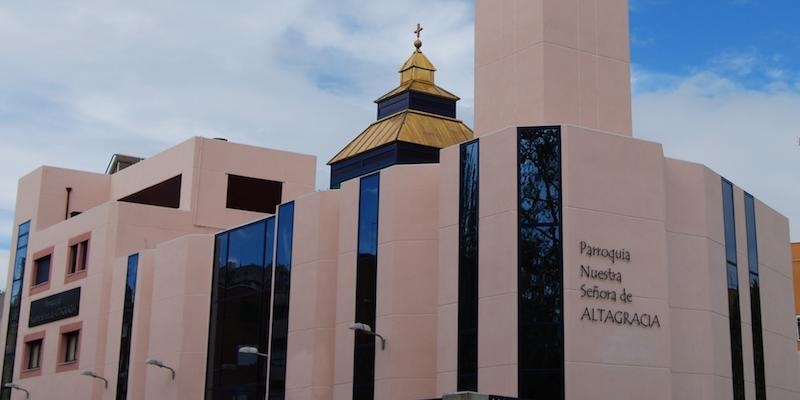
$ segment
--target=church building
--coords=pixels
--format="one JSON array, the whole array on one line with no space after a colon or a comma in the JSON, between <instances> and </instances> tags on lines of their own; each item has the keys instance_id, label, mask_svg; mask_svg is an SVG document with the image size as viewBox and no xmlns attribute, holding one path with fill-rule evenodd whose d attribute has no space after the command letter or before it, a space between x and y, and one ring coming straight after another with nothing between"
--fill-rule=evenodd
<instances>
[{"instance_id":1,"label":"church building","mask_svg":"<svg viewBox=\"0 0 800 400\"><path fill-rule=\"evenodd\" d=\"M630 399L797 400L800 396L800 369L788 221L783 215L702 164L665 157L660 144L634 138L632 130L628 5L626 0L476 0L474 129L457 118L458 95L436 85L435 54L425 54L419 35L400 71L399 85L376 100L378 117L330 160L330 190L315 191L316 157L197 136L147 159L115 154L105 174L44 166L20 178L0 341L3 347L1 400L42 399L370 400L477 399L617 400Z\"/></svg>"}]
</instances>

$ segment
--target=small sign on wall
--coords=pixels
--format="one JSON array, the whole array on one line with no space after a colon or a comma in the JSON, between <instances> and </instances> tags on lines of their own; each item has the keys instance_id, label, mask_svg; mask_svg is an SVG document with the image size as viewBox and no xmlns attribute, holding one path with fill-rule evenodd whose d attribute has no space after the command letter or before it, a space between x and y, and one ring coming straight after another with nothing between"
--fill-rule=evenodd
<instances>
[{"instance_id":1,"label":"small sign on wall","mask_svg":"<svg viewBox=\"0 0 800 400\"><path fill-rule=\"evenodd\" d=\"M33 327L55 321L79 315L80 295L81 288L78 287L73 289L53 295L31 302L29 318L29 327Z\"/></svg>"}]
</instances>

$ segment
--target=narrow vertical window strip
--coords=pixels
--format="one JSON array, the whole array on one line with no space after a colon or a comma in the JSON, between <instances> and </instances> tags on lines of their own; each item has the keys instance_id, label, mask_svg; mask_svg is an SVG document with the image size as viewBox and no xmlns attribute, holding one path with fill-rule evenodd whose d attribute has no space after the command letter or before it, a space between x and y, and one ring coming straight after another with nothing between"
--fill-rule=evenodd
<instances>
[{"instance_id":1,"label":"narrow vertical window strip","mask_svg":"<svg viewBox=\"0 0 800 400\"><path fill-rule=\"evenodd\" d=\"M749 278L751 309L753 348L754 358L754 367L756 394L756 400L766 400L765 366L764 353L762 319L760 296L760 285L759 266L757 244L757 228L755 216L755 200L753 196L748 193L744 193L746 222Z\"/></svg>"},{"instance_id":2,"label":"narrow vertical window strip","mask_svg":"<svg viewBox=\"0 0 800 400\"><path fill-rule=\"evenodd\" d=\"M354 322L367 324L376 332L377 266L379 195L380 177L378 173L361 178L360 182L356 272L356 298ZM374 396L375 354L376 344L374 336L356 333L354 340L353 400L372 400Z\"/></svg>"},{"instance_id":3,"label":"narrow vertical window strip","mask_svg":"<svg viewBox=\"0 0 800 400\"><path fill-rule=\"evenodd\" d=\"M11 390L4 385L12 382L17 343L22 290L23 284L24 271L27 255L28 240L30 228L30 220L19 226L15 254L11 289L9 294L10 298L9 304L7 332L4 353L2 376L2 383L0 391L0 400L9 400L11 396Z\"/></svg>"},{"instance_id":4,"label":"narrow vertical window strip","mask_svg":"<svg viewBox=\"0 0 800 400\"><path fill-rule=\"evenodd\" d=\"M732 183L723 178L722 183L723 222L724 222L727 281L729 310L729 324L731 348L732 372L732 377L734 400L745 400L745 394L741 323L737 259L736 248L735 218L733 188Z\"/></svg>"},{"instance_id":5,"label":"narrow vertical window strip","mask_svg":"<svg viewBox=\"0 0 800 400\"><path fill-rule=\"evenodd\" d=\"M215 240L214 259L212 265L211 307L209 321L209 333L206 372L206 385L205 398L209 399L213 398L214 390L220 383L221 377L221 370L220 366L223 340L224 336L223 329L223 315L218 303L220 299L224 296L224 268L227 263L228 238L230 233L224 232L216 235Z\"/></svg>"},{"instance_id":6,"label":"narrow vertical window strip","mask_svg":"<svg viewBox=\"0 0 800 400\"><path fill-rule=\"evenodd\" d=\"M269 400L281 400L285 398L285 392L287 345L290 289L294 216L294 201L280 206L278 212L277 233L274 272L274 283L272 313L272 324L269 354Z\"/></svg>"},{"instance_id":7,"label":"narrow vertical window strip","mask_svg":"<svg viewBox=\"0 0 800 400\"><path fill-rule=\"evenodd\" d=\"M137 253L128 257L124 296L119 358L116 393L116 400L123 400L127 399L129 370L130 366L130 354L132 339L133 327L132 327L138 272L138 266L139 254Z\"/></svg>"},{"instance_id":8,"label":"narrow vertical window strip","mask_svg":"<svg viewBox=\"0 0 800 400\"><path fill-rule=\"evenodd\" d=\"M478 391L478 246L479 148L479 142L475 140L461 145L460 154L459 231L458 288L458 320L457 391Z\"/></svg>"},{"instance_id":9,"label":"narrow vertical window strip","mask_svg":"<svg viewBox=\"0 0 800 400\"><path fill-rule=\"evenodd\" d=\"M518 128L518 293L518 398L531 398L564 399L563 280L561 197L561 127Z\"/></svg>"}]
</instances>

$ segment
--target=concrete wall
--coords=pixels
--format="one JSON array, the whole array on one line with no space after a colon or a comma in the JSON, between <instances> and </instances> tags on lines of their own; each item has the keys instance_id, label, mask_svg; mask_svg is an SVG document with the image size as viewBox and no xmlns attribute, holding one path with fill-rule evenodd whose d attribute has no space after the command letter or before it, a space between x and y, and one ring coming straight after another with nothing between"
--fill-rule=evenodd
<instances>
[{"instance_id":1,"label":"concrete wall","mask_svg":"<svg viewBox=\"0 0 800 400\"><path fill-rule=\"evenodd\" d=\"M340 204L338 191L310 193L295 200L294 238L293 242L287 354L286 399L329 399L333 397L336 315L338 238Z\"/></svg>"},{"instance_id":2,"label":"concrete wall","mask_svg":"<svg viewBox=\"0 0 800 400\"><path fill-rule=\"evenodd\" d=\"M564 125L562 139L564 310L566 398L632 398L671 399L670 370L671 361L670 316L668 304L669 286L665 227L666 209L664 162L661 145L649 142ZM659 316L660 326L647 328L633 325L596 322L584 317L584 311L593 308ZM613 261L580 253L580 242L608 249L624 249L630 252L630 261L621 260ZM603 270L611 269L622 274L622 282L592 279L581 275L581 265ZM617 292L617 301L587 298L581 288L594 287ZM620 294L624 291L632 295L628 302L623 302Z\"/></svg>"}]
</instances>

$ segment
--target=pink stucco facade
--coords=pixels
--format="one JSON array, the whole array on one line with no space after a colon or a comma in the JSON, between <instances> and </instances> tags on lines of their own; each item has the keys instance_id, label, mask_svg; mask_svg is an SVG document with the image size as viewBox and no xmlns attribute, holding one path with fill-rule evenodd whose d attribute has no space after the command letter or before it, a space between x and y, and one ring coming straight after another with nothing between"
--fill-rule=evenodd
<instances>
[{"instance_id":1,"label":"pink stucco facade","mask_svg":"<svg viewBox=\"0 0 800 400\"><path fill-rule=\"evenodd\" d=\"M194 138L111 176L49 167L41 167L20 180L14 221L16 226L31 221L19 323L17 352L12 381L31 390L32 398L94 399L115 398L114 383L106 391L102 382L78 375L81 371L90 370L109 379L117 375L127 256L136 253L140 254L138 291L133 324L129 398L201 398L205 369L211 276L207 266L213 255L213 237L208 234L258 218L264 214L225 208L226 174L233 174L283 182L283 200L314 190L315 157L201 138ZM81 288L80 311L77 316L29 328L28 323L31 302L77 287ZM178 174L183 175L178 209L115 201ZM67 364L60 362L60 327L81 323L78 361ZM43 332L41 366L35 374L26 372L22 362L25 347L23 336ZM70 239L87 236L89 245L85 271L67 275ZM34 255L43 249L51 251L50 278L45 291L32 287ZM182 370L173 383L163 371L145 368L144 361L149 358L157 358ZM71 187L70 210L83 213L65 220L65 187ZM5 319L0 334L4 346L8 325ZM24 393L14 392L13 398L24 398Z\"/></svg>"},{"instance_id":2,"label":"pink stucco facade","mask_svg":"<svg viewBox=\"0 0 800 400\"><path fill-rule=\"evenodd\" d=\"M132 323L127 399L195 399L390 400L435 399L459 392L463 308L462 263L464 157L461 144L441 149L438 162L392 165L343 182L337 190L314 191L315 157L196 137L111 175L42 167L20 179L14 227L31 220L12 382L30 391L33 399L116 399L128 256L138 254L138 277ZM800 398L800 356L797 345L788 221L780 213L755 199L751 221L747 216L746 193L734 184L727 235L722 177L704 165L665 157L660 144L633 138L630 105L630 64L626 0L476 0L476 83L477 203L477 264L475 381L477 392L515 398L538 397L521 391L523 363L531 361L520 335L526 281L522 281L521 218L527 210L520 199L522 170L520 128L549 126L558 132L558 214L556 312L561 335L554 351L562 399L733 399L736 384L731 327L741 330L742 382L745 399L755 399L759 382L755 332L762 337L766 397L777 400ZM221 278L217 270L245 267L234 257L220 258L220 238L238 231L253 221L278 221L258 242L274 252L262 254L269 281L267 304L273 312L240 311L238 318L266 329L264 379L217 391L217 375L256 363L240 359L213 370L209 348L235 357L243 343L223 342L224 329L238 330L234 318L219 330L217 310ZM280 204L291 205L291 216L228 208L230 175L281 182ZM358 335L368 334L352 329L360 308L374 308L372 329L387 341L384 349L376 338L367 397L357 383ZM80 286L80 313L29 328L31 303ZM119 200L181 174L178 207L168 208ZM86 270L68 274L70 245L89 240ZM62 335L80 329L78 360L64 363ZM51 255L50 280L34 287L35 258ZM39 368L26 369L27 344L42 339ZM761 310L751 310L750 272L757 266ZM730 315L731 280L738 284L738 315ZM371 261L364 245L374 239L375 275L364 274ZM72 187L69 210L82 213L65 219L65 187ZM365 224L369 199L375 199L376 222ZM144 363L153 358L176 370L174 381L167 370ZM6 345L8 312L0 325L0 345ZM739 259L735 277L727 276L732 253ZM287 302L276 300L280 282L287 283ZM80 373L88 370L108 379L108 386ZM362 187L362 179L379 176L379 187ZM375 296L362 289L368 276ZM11 399L24 399L23 392L13 391Z\"/></svg>"}]
</instances>

